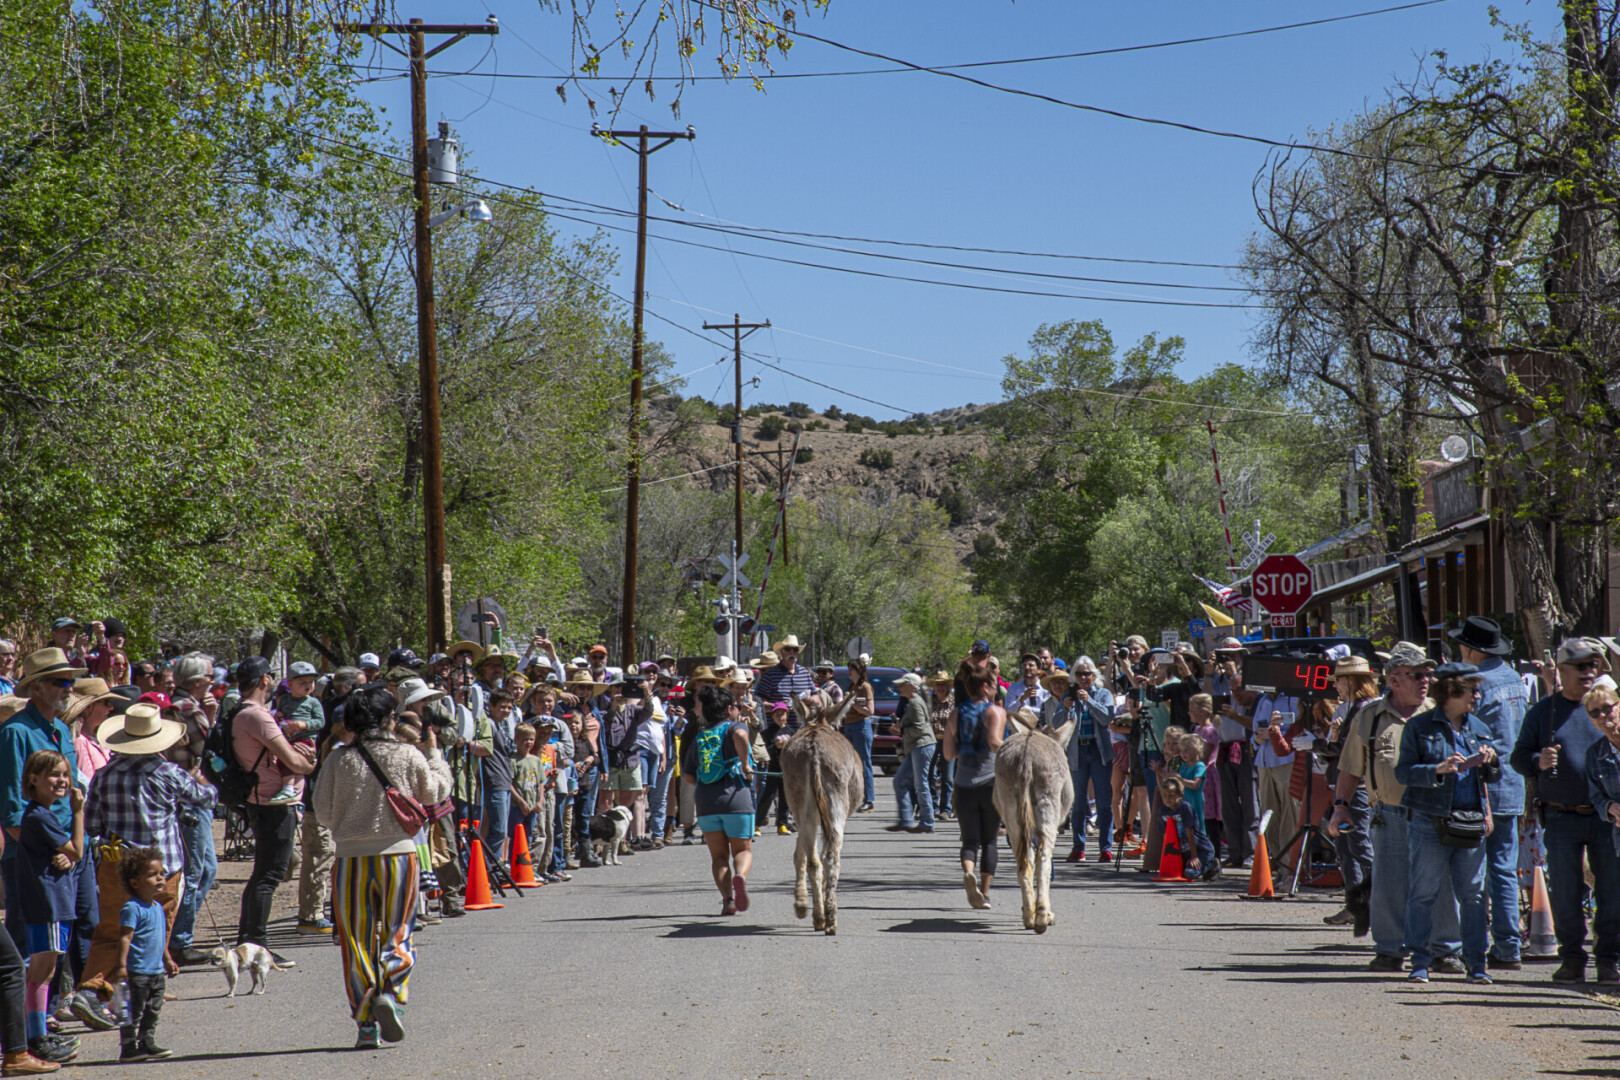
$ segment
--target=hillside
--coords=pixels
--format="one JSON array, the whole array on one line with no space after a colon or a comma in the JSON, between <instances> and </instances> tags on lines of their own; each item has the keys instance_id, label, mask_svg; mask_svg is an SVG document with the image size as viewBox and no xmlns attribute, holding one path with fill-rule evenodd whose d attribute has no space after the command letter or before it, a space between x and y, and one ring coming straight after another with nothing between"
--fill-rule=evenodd
<instances>
[{"instance_id":1,"label":"hillside","mask_svg":"<svg viewBox=\"0 0 1620 1080\"><path fill-rule=\"evenodd\" d=\"M970 426L942 434L942 426L969 423L983 407L968 406L921 418L936 427L931 434L891 434L869 429L857 434L844 430L844 420L815 413L792 421L814 428L800 433L801 461L795 469L790 498L813 500L836 489L882 487L939 503L954 513L950 533L960 559L970 555L974 536L994 525L996 518L991 509L964 505L953 482L953 468L986 451L987 439L983 431ZM755 416L744 415L745 484L750 492L775 492L778 482L778 448L784 461L795 433L783 429L778 439L759 438L759 431L769 415L788 419L780 413ZM731 461L730 427L720 424L697 424L687 447L674 456L682 472L698 471ZM733 473L727 468L692 478L716 491L731 491Z\"/></svg>"}]
</instances>

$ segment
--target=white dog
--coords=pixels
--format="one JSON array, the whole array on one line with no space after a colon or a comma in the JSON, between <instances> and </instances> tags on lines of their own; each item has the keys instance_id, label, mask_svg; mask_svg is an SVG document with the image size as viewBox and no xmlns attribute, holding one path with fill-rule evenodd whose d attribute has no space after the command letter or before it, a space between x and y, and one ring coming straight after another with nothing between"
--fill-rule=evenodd
<instances>
[{"instance_id":1,"label":"white dog","mask_svg":"<svg viewBox=\"0 0 1620 1080\"><path fill-rule=\"evenodd\" d=\"M283 969L273 961L270 951L254 943L244 943L229 949L217 948L212 952L212 962L223 968L229 988L228 997L236 996L238 981L244 971L251 974L251 994L264 994L269 971L273 968Z\"/></svg>"},{"instance_id":2,"label":"white dog","mask_svg":"<svg viewBox=\"0 0 1620 1080\"><path fill-rule=\"evenodd\" d=\"M628 807L614 807L590 818L588 833L593 851L608 865L620 865L619 852L632 822L632 813Z\"/></svg>"}]
</instances>

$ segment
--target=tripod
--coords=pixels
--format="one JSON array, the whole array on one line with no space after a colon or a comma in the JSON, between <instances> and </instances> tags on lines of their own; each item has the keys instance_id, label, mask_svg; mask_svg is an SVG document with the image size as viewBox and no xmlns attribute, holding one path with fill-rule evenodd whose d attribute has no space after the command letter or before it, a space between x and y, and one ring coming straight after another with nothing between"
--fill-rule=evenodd
<instances>
[{"instance_id":1,"label":"tripod","mask_svg":"<svg viewBox=\"0 0 1620 1080\"><path fill-rule=\"evenodd\" d=\"M1288 893L1291 898L1296 895L1304 867L1309 857L1312 837L1321 839L1331 847L1331 841L1316 822L1312 809L1312 795L1315 784L1315 766L1317 762L1317 754L1314 745L1306 750L1308 765L1306 787L1302 804L1301 824L1280 854L1284 856L1296 843L1300 845Z\"/></svg>"}]
</instances>

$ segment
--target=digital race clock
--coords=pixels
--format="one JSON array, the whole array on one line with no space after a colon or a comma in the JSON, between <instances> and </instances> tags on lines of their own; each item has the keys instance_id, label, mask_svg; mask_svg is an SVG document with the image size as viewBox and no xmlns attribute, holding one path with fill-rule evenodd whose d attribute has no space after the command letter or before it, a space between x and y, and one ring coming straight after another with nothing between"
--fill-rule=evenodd
<instances>
[{"instance_id":1,"label":"digital race clock","mask_svg":"<svg viewBox=\"0 0 1620 1080\"><path fill-rule=\"evenodd\" d=\"M1244 657L1242 672L1244 689L1277 692L1298 697L1322 697L1334 691L1334 675L1335 663L1319 655L1298 655L1252 654Z\"/></svg>"}]
</instances>

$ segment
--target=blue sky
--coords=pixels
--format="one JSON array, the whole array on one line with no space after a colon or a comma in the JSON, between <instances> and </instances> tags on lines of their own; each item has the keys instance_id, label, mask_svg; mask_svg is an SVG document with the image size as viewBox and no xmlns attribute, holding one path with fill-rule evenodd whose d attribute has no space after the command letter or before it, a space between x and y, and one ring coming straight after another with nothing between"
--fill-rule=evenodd
<instances>
[{"instance_id":1,"label":"blue sky","mask_svg":"<svg viewBox=\"0 0 1620 1080\"><path fill-rule=\"evenodd\" d=\"M771 81L763 94L744 81L689 85L676 121L665 104L632 95L617 127L697 128L697 140L673 144L651 158L651 188L682 210L652 200L657 216L859 237L1116 258L1232 264L1256 225L1250 187L1267 156L1265 146L1095 115L923 73ZM1122 346L1149 332L1186 338L1186 377L1226 362L1246 362L1251 311L1013 295L854 276L749 257L749 252L942 280L1071 294L1244 303L1243 293L1032 279L1030 271L1218 287L1237 284L1228 270L888 248L870 250L1004 269L1012 277L882 261L654 223L648 261L648 310L696 331L703 321L773 321L747 348L833 391L748 360L744 400L829 404L883 418L1000 398L1001 360L1045 321L1100 318ZM1382 99L1394 80L1412 77L1430 50L1445 48L1454 61L1510 54L1479 0L1446 2L1325 26L1114 55L973 70L988 81L1100 107L1296 142ZM465 0L401 7L401 16L474 22L493 9L504 27L497 39L467 39L431 62L432 70L481 73L429 80L429 117L448 119L484 177L634 211L636 155L590 137L591 116L577 90L561 102L550 79L487 78L487 73L556 73L569 60L567 19L530 1ZM1386 7L1393 1L1102 4L1087 0L834 0L824 17L807 20L802 28L835 41L924 64L948 64L1109 48L1253 29ZM694 396L730 395L729 350L649 317L648 334L666 344ZM803 39L775 69L783 74L887 66ZM393 80L363 88L405 137L409 118L407 85ZM1510 3L1503 14L1552 33L1559 17L1552 2ZM619 294L630 295L635 237L611 232L623 255ZM718 252L677 245L659 236L731 247ZM399 58L385 51L378 63L397 70ZM589 227L559 220L566 235Z\"/></svg>"}]
</instances>

